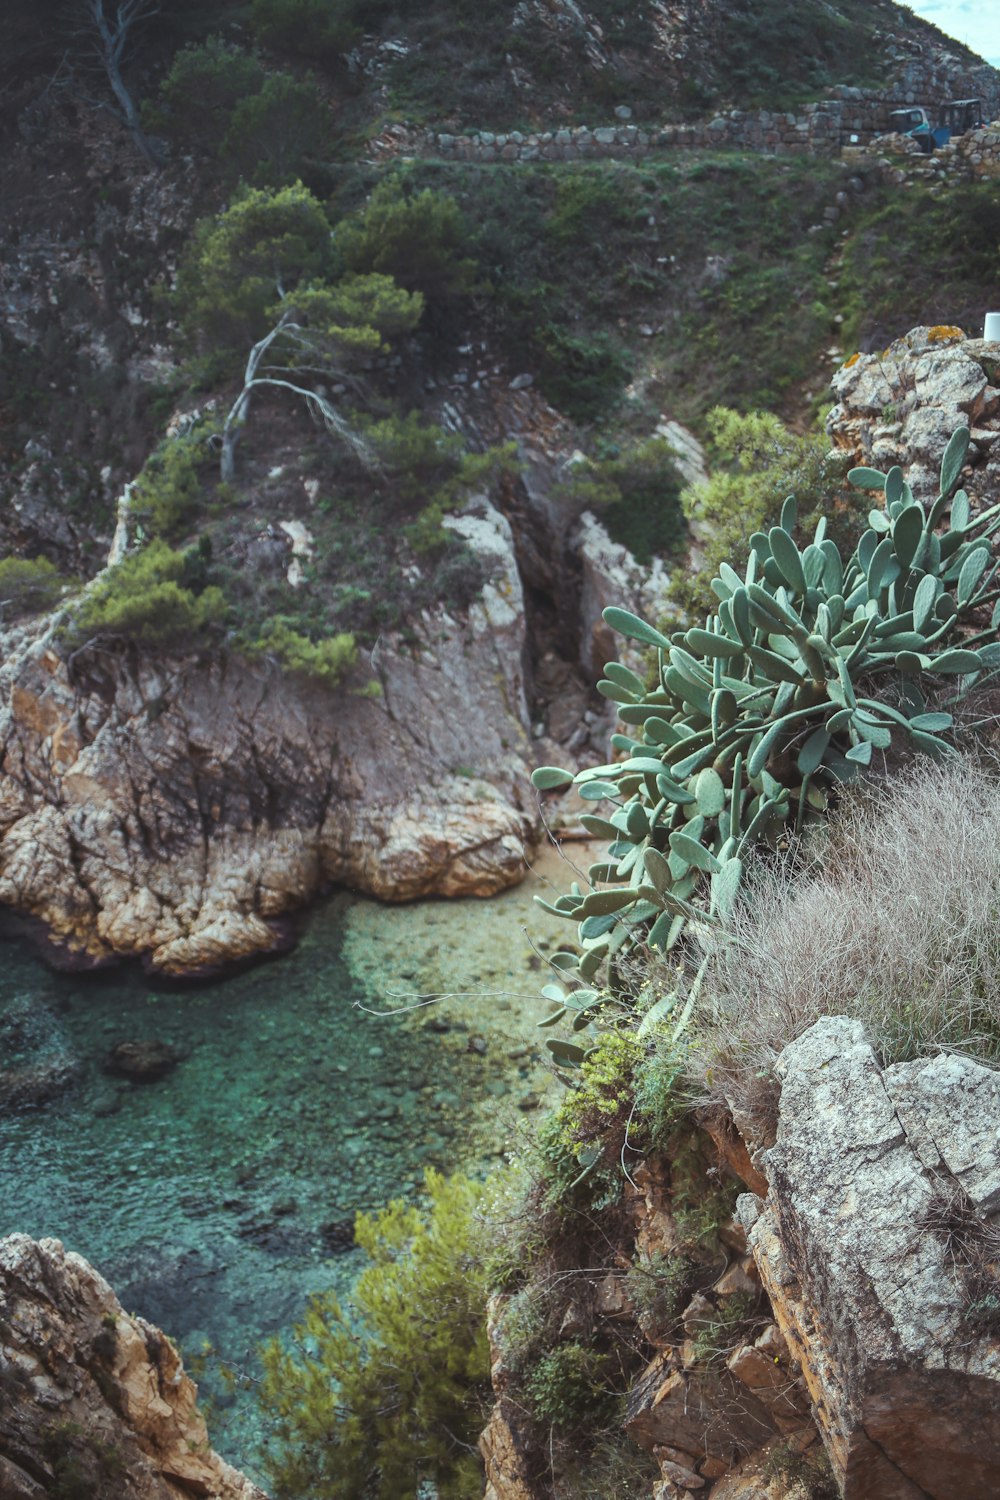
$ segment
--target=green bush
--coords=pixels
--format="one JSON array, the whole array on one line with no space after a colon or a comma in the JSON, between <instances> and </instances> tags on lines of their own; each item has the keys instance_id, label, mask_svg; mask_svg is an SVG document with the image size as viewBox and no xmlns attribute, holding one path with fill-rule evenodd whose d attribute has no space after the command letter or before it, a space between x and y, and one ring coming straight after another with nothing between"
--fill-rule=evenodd
<instances>
[{"instance_id":1,"label":"green bush","mask_svg":"<svg viewBox=\"0 0 1000 1500\"><path fill-rule=\"evenodd\" d=\"M281 72L268 74L260 89L242 98L232 112L229 129L222 145L222 158L238 173L255 182L280 186L299 175L308 160L320 154L326 144L328 109L313 78L298 80L288 73Z\"/></svg>"},{"instance_id":2,"label":"green bush","mask_svg":"<svg viewBox=\"0 0 1000 1500\"><path fill-rule=\"evenodd\" d=\"M64 592L67 582L49 559L42 557L32 559L9 557L0 561L0 609L8 609L13 616L43 612L51 608Z\"/></svg>"},{"instance_id":3,"label":"green bush","mask_svg":"<svg viewBox=\"0 0 1000 1500\"><path fill-rule=\"evenodd\" d=\"M611 1400L607 1387L601 1377L600 1358L596 1351L574 1341L559 1345L542 1355L523 1383L523 1394L529 1409L537 1421L551 1424L558 1432L571 1433L583 1426L607 1422L610 1416Z\"/></svg>"},{"instance_id":4,"label":"green bush","mask_svg":"<svg viewBox=\"0 0 1000 1500\"><path fill-rule=\"evenodd\" d=\"M567 1145L575 1145L605 1134L628 1115L634 1095L633 1074L644 1052L644 1045L632 1032L609 1030L599 1036L582 1064L578 1081L559 1105L558 1116L563 1137Z\"/></svg>"},{"instance_id":5,"label":"green bush","mask_svg":"<svg viewBox=\"0 0 1000 1500\"><path fill-rule=\"evenodd\" d=\"M365 207L336 225L336 246L348 271L377 272L393 277L403 288L420 292L434 305L467 295L473 288L477 264L470 254L470 233L460 208L452 197L428 189L412 191L404 176L387 177L374 190Z\"/></svg>"},{"instance_id":6,"label":"green bush","mask_svg":"<svg viewBox=\"0 0 1000 1500\"><path fill-rule=\"evenodd\" d=\"M612 539L627 547L638 562L645 564L678 548L686 538L686 528L681 506L682 483L676 467L676 457L667 440L654 437L619 448L612 457L593 459L577 466L562 492L576 507L598 510Z\"/></svg>"},{"instance_id":7,"label":"green bush","mask_svg":"<svg viewBox=\"0 0 1000 1500\"><path fill-rule=\"evenodd\" d=\"M332 265L331 232L323 207L301 183L275 190L258 188L243 191L222 214L199 222L186 250L172 301L190 348L206 352L213 361L245 355L250 345L269 329L272 310L282 294L324 277Z\"/></svg>"},{"instance_id":8,"label":"green bush","mask_svg":"<svg viewBox=\"0 0 1000 1500\"><path fill-rule=\"evenodd\" d=\"M224 618L227 605L220 589L210 586L197 593L186 585L185 576L197 551L174 552L164 541L155 540L140 551L129 555L116 567L100 577L84 595L67 628L70 638L78 642L102 635L125 636L158 644L174 638L196 635Z\"/></svg>"},{"instance_id":9,"label":"green bush","mask_svg":"<svg viewBox=\"0 0 1000 1500\"><path fill-rule=\"evenodd\" d=\"M312 1299L291 1349L274 1340L263 1351L264 1378L259 1392L264 1414L272 1425L266 1463L277 1500L393 1500L416 1493L421 1482L431 1481L442 1500L476 1500L482 1491L481 1465L474 1450L489 1398L489 1353L485 1330L483 1273L473 1250L474 1215L482 1189L463 1177L446 1180L430 1169L425 1176L429 1205L425 1213L398 1200L374 1216L358 1215L355 1235L369 1262L356 1281L350 1309L330 1293Z\"/></svg>"},{"instance_id":10,"label":"green bush","mask_svg":"<svg viewBox=\"0 0 1000 1500\"><path fill-rule=\"evenodd\" d=\"M866 506L862 495L845 485L846 461L818 436L793 434L770 412L755 411L745 414L723 407L714 407L706 417L706 428L712 447L715 470L707 483L685 489L679 502L687 519L697 525L704 562L695 574L674 574L672 596L692 613L703 614L716 606L710 582L723 562L738 569L746 566L751 535L776 523L785 495L796 495L804 525L815 524L821 513L827 517L827 532L845 550L852 550L865 524Z\"/></svg>"},{"instance_id":11,"label":"green bush","mask_svg":"<svg viewBox=\"0 0 1000 1500\"><path fill-rule=\"evenodd\" d=\"M622 344L612 336L599 330L586 335L573 334L564 326L546 321L537 332L540 377L547 397L562 411L575 420L589 422L607 416L618 403L630 373L630 360Z\"/></svg>"},{"instance_id":12,"label":"green bush","mask_svg":"<svg viewBox=\"0 0 1000 1500\"><path fill-rule=\"evenodd\" d=\"M265 71L259 60L239 47L214 35L202 43L186 47L177 53L160 86L161 108L149 123L179 142L212 155L218 154L232 122L233 114L242 101L259 93L265 78Z\"/></svg>"},{"instance_id":13,"label":"green bush","mask_svg":"<svg viewBox=\"0 0 1000 1500\"><path fill-rule=\"evenodd\" d=\"M286 617L278 616L269 620L254 645L253 650L275 657L287 671L311 677L333 686L357 663L357 649L354 637L351 633L341 633L315 641L294 629Z\"/></svg>"},{"instance_id":14,"label":"green bush","mask_svg":"<svg viewBox=\"0 0 1000 1500\"><path fill-rule=\"evenodd\" d=\"M215 460L206 443L213 429L207 424L187 434L167 439L153 451L135 482L132 494L132 512L150 534L161 539L172 539L202 506L207 471Z\"/></svg>"},{"instance_id":15,"label":"green bush","mask_svg":"<svg viewBox=\"0 0 1000 1500\"><path fill-rule=\"evenodd\" d=\"M253 0L250 16L250 24L256 38L262 45L295 57L319 61L332 59L350 49L362 34L354 14L358 6L338 0Z\"/></svg>"}]
</instances>

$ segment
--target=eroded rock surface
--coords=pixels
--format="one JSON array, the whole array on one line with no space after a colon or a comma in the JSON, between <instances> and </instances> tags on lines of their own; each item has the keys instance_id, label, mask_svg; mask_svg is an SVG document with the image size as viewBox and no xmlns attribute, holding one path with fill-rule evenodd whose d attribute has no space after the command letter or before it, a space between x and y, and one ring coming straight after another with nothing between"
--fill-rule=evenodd
<instances>
[{"instance_id":1,"label":"eroded rock surface","mask_svg":"<svg viewBox=\"0 0 1000 1500\"><path fill-rule=\"evenodd\" d=\"M18 1233L0 1241L0 1491L5 1500L38 1500L51 1495L71 1493L131 1500L267 1500L261 1490L212 1451L203 1419L196 1405L196 1389L172 1344L157 1328L124 1312L111 1289L88 1263L52 1239L36 1241Z\"/></svg>"},{"instance_id":2,"label":"eroded rock surface","mask_svg":"<svg viewBox=\"0 0 1000 1500\"><path fill-rule=\"evenodd\" d=\"M859 1022L827 1017L784 1050L777 1066L783 1084L777 1142L760 1159L770 1184L766 1199L741 1198L741 1217L776 1318L810 1393L814 1413L847 1500L992 1500L1000 1491L1000 1281L997 1274L998 1240L989 1217L1000 1203L1000 1076L966 1058L945 1055L882 1069Z\"/></svg>"},{"instance_id":3,"label":"eroded rock surface","mask_svg":"<svg viewBox=\"0 0 1000 1500\"><path fill-rule=\"evenodd\" d=\"M848 453L854 463L870 465L883 471L896 464L904 468L916 498L928 503L937 497L941 457L949 437L960 425L971 429L969 461L961 479L973 502L992 503L1000 487L1000 344L967 337L959 329L918 327L896 340L883 353L859 354L841 368L832 380L836 402L827 419L827 430L835 448Z\"/></svg>"},{"instance_id":4,"label":"eroded rock surface","mask_svg":"<svg viewBox=\"0 0 1000 1500\"><path fill-rule=\"evenodd\" d=\"M156 659L121 641L71 653L28 632L9 637L0 682L0 900L44 921L57 940L84 962L140 953L164 973L201 972L281 943L280 919L307 902L326 884L342 884L390 901L437 895L491 895L523 878L523 850L536 834L537 809L527 778L535 757L529 738L524 676L525 622L522 592L509 525L489 503L480 501L449 521L481 558L490 580L462 618L440 608L424 616L406 641L387 636L336 693L287 675L263 659L250 662L220 650Z\"/></svg>"}]
</instances>

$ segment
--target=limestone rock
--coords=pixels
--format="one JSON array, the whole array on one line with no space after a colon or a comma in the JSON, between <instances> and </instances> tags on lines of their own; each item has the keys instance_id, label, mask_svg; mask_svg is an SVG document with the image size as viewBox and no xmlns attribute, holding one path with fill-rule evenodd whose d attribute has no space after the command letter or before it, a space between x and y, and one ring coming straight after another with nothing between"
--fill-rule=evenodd
<instances>
[{"instance_id":1,"label":"limestone rock","mask_svg":"<svg viewBox=\"0 0 1000 1500\"><path fill-rule=\"evenodd\" d=\"M8 1500L30 1500L57 1493L58 1475L69 1465L95 1496L113 1490L133 1500L267 1500L260 1489L212 1451L203 1419L196 1405L196 1389L172 1344L157 1328L124 1312L111 1289L88 1263L52 1239L36 1241L18 1233L0 1241L0 1315L4 1339L0 1356L0 1493Z\"/></svg>"},{"instance_id":2,"label":"limestone rock","mask_svg":"<svg viewBox=\"0 0 1000 1500\"><path fill-rule=\"evenodd\" d=\"M784 1050L777 1065L782 1085L777 1141L761 1160L771 1188L763 1201L746 1195L739 1201L750 1244L782 1333L801 1371L845 1500L953 1500L959 1481L964 1500L986 1500L1000 1492L1000 1343L991 1319L978 1313L1000 1298L995 1239L985 1219L1000 1202L1000 1139L997 1128L998 1075L968 1059L944 1057L881 1068L859 1022L826 1017ZM963 1228L961 1242L948 1235L955 1214Z\"/></svg>"},{"instance_id":3,"label":"limestone rock","mask_svg":"<svg viewBox=\"0 0 1000 1500\"><path fill-rule=\"evenodd\" d=\"M163 973L205 972L286 942L281 920L333 882L394 901L433 895L492 895L523 878L523 851L537 833L537 810L527 777L534 762L524 681L525 614L510 525L483 499L444 523L462 534L490 580L463 617L431 610L407 640L386 636L351 680L334 691L222 651L156 659L125 645L77 651L71 661L48 645L43 626L9 634L0 679L0 901L43 920L72 961L88 964L137 953ZM361 693L373 681L379 695Z\"/></svg>"},{"instance_id":4,"label":"limestone rock","mask_svg":"<svg viewBox=\"0 0 1000 1500\"><path fill-rule=\"evenodd\" d=\"M949 437L958 426L972 427L979 435L961 480L974 502L991 502L1000 480L1000 457L991 441L1000 427L1000 388L990 346L979 339L968 339L959 329L921 327L912 330L882 353L862 354L842 366L832 380L837 403L827 418L827 430L835 447L849 454L855 464L868 464L884 470L895 464L903 466L917 499L927 502L937 497L941 456Z\"/></svg>"}]
</instances>

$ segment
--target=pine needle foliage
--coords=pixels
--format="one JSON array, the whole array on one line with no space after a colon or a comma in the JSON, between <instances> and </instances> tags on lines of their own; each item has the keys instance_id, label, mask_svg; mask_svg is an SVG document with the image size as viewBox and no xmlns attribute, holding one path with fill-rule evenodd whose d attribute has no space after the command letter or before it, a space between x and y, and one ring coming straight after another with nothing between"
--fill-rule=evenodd
<instances>
[{"instance_id":1,"label":"pine needle foliage","mask_svg":"<svg viewBox=\"0 0 1000 1500\"><path fill-rule=\"evenodd\" d=\"M423 1211L398 1199L375 1215L359 1214L355 1239L370 1261L359 1277L347 1308L331 1293L312 1298L289 1347L275 1339L264 1347L261 1403L273 1425L268 1464L275 1500L399 1500L416 1496L423 1482L431 1483L441 1500L479 1500L483 1473L474 1447L489 1396L489 1353L484 1319L485 1277L473 1251L474 1213L482 1192L479 1185L459 1175L448 1179L430 1169L424 1176L429 1207Z\"/></svg>"}]
</instances>

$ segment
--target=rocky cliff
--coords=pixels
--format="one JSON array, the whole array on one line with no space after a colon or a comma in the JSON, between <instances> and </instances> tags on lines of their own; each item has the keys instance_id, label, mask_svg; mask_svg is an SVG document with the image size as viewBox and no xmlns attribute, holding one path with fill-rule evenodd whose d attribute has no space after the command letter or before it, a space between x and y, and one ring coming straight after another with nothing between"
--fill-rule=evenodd
<instances>
[{"instance_id":1,"label":"rocky cliff","mask_svg":"<svg viewBox=\"0 0 1000 1500\"><path fill-rule=\"evenodd\" d=\"M347 682L334 691L217 646L171 656L120 640L67 651L53 622L7 634L0 678L0 901L43 922L68 961L86 963L139 954L161 972L188 975L279 946L288 936L282 920L333 883L386 899L493 894L524 877L524 854L540 834L539 812L528 779L550 732L577 752L600 746L609 726L586 686L611 648L599 611L614 599L642 608L665 582L661 572L649 580L592 516L561 534L537 516L550 483L536 454L521 547L506 517L482 497L446 522L481 563L487 582L472 605L455 614L440 606L421 613L404 635L386 633ZM580 579L562 638L577 642L580 664L551 653L531 674L533 647L522 573L551 590L561 574Z\"/></svg>"},{"instance_id":2,"label":"rocky cliff","mask_svg":"<svg viewBox=\"0 0 1000 1500\"><path fill-rule=\"evenodd\" d=\"M750 1159L736 1138L713 1127L721 1149L702 1186L707 1195L718 1173L745 1172L755 1190L740 1197L737 1217L720 1223L714 1258L689 1238L678 1158L652 1157L622 1187L624 1217L588 1292L578 1272L561 1339L577 1338L583 1325L592 1347L608 1334L647 1349L647 1361L631 1381L622 1430L657 1462L656 1500L695 1494L719 1500L790 1500L839 1495L846 1500L988 1500L1000 1489L1000 1287L998 1074L969 1059L945 1055L882 1068L859 1022L834 1017L817 1023L783 1052L776 1066L782 1092L776 1142ZM487 1468L487 1500L541 1500L567 1478L538 1447L546 1442L511 1388L511 1321L500 1298L491 1313L497 1404L481 1445ZM667 1285L669 1263L681 1255L696 1266L697 1289L681 1306L643 1290L643 1275Z\"/></svg>"},{"instance_id":3,"label":"rocky cliff","mask_svg":"<svg viewBox=\"0 0 1000 1500\"><path fill-rule=\"evenodd\" d=\"M42 1500L46 1496L85 1496L101 1500L267 1500L261 1490L212 1451L203 1418L196 1405L196 1390L167 1336L142 1319L126 1314L108 1285L88 1263L53 1239L35 1241L19 1233L0 1241L0 1490L4 1500Z\"/></svg>"},{"instance_id":4,"label":"rocky cliff","mask_svg":"<svg viewBox=\"0 0 1000 1500\"><path fill-rule=\"evenodd\" d=\"M0 899L42 920L67 950L91 961L136 952L165 972L189 972L276 946L279 920L333 881L391 899L494 892L522 877L522 850L536 833L536 817L525 792L525 765L530 757L522 656L525 644L522 593L506 522L486 504L457 519L489 563L493 581L461 622L440 611L426 616L407 642L384 640L370 662L380 695L359 696L371 669L336 695L220 649L175 656L148 654L123 642L70 655L42 635L10 638L3 674Z\"/></svg>"}]
</instances>

